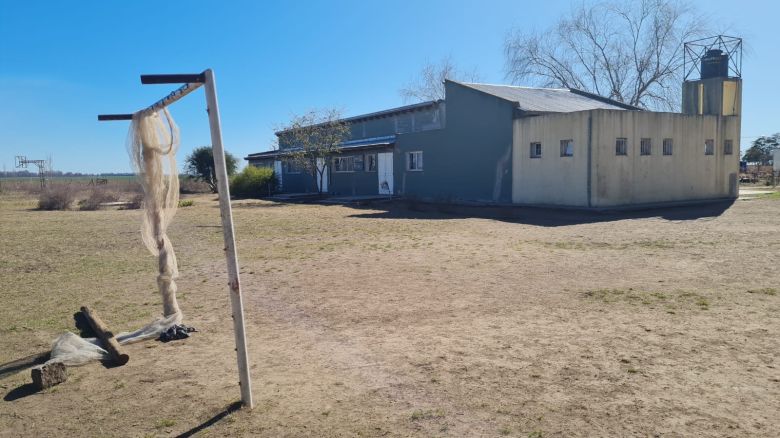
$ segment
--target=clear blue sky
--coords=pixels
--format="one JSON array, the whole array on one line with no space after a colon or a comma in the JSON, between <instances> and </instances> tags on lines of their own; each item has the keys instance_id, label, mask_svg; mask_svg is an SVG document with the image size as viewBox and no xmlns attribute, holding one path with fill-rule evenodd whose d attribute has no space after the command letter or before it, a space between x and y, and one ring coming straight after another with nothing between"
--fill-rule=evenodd
<instances>
[{"instance_id":1,"label":"clear blue sky","mask_svg":"<svg viewBox=\"0 0 780 438\"><path fill-rule=\"evenodd\" d=\"M197 73L210 66L216 72L226 149L239 156L268 149L276 125L310 108L339 107L349 116L403 104L397 90L410 80L425 62L449 55L462 68L477 68L485 82L502 83L504 79L503 39L511 27L544 28L570 8L570 1L440 1L436 0L283 2L247 1L34 1L0 0L0 168L13 169L13 155L24 153L30 158L52 157L56 170L91 172L129 171L124 145L128 122L96 123L97 113L131 112L146 106L170 91L173 86L140 86L139 73ZM716 28L744 37L750 50L744 58L743 136L751 137L780 131L778 104L780 69L778 22L780 3L773 1L695 1L699 8L713 14ZM170 107L183 132L180 160L194 147L210 143L202 90ZM751 139L743 137L743 148Z\"/></svg>"}]
</instances>

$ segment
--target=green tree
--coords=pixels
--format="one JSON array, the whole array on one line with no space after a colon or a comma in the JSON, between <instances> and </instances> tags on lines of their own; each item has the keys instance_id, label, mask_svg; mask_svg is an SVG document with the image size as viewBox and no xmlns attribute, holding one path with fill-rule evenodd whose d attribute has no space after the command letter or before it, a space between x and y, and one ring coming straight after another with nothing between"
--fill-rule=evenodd
<instances>
[{"instance_id":1,"label":"green tree","mask_svg":"<svg viewBox=\"0 0 780 438\"><path fill-rule=\"evenodd\" d=\"M758 163L761 165L767 165L771 164L773 159L772 150L780 148L780 133L776 133L770 136L762 136L753 141L750 148L745 153L742 158L742 160L753 163Z\"/></svg>"},{"instance_id":2,"label":"green tree","mask_svg":"<svg viewBox=\"0 0 780 438\"><path fill-rule=\"evenodd\" d=\"M314 110L299 116L295 116L277 132L277 148L286 153L286 160L307 173L312 177L319 194L322 194L324 176L330 166L333 156L339 153L341 144L349 138L350 130L348 124L342 120L340 111L333 109L318 111Z\"/></svg>"},{"instance_id":3,"label":"green tree","mask_svg":"<svg viewBox=\"0 0 780 438\"><path fill-rule=\"evenodd\" d=\"M186 159L184 168L185 173L195 179L203 181L207 184L213 193L218 193L217 184L216 171L214 161L213 151L211 146L204 146L196 148ZM236 173L238 162L236 157L226 151L225 155L226 169L229 177Z\"/></svg>"}]
</instances>

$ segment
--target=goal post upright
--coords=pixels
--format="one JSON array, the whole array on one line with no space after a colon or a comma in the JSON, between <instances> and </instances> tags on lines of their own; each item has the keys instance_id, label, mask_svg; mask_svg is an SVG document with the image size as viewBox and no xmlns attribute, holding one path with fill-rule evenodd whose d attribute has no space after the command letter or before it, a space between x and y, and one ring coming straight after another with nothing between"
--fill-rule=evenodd
<instances>
[{"instance_id":1,"label":"goal post upright","mask_svg":"<svg viewBox=\"0 0 780 438\"><path fill-rule=\"evenodd\" d=\"M230 199L229 184L224 151L222 141L221 127L214 74L210 68L204 72L205 76L204 85L217 181L219 201L227 263L228 277L232 314L233 321L242 400L245 406L252 408L253 404L248 362L244 319L243 302L234 232L234 227Z\"/></svg>"},{"instance_id":2,"label":"goal post upright","mask_svg":"<svg viewBox=\"0 0 780 438\"><path fill-rule=\"evenodd\" d=\"M235 339L241 397L243 405L251 409L253 405L249 370L242 295L230 197L228 176L222 137L215 79L213 71L209 68L200 74L141 75L141 84L160 84L185 83L182 86L140 112L153 112L168 106L200 87L204 86L216 175L228 277L229 292ZM98 116L98 121L132 120L134 114L107 114Z\"/></svg>"}]
</instances>

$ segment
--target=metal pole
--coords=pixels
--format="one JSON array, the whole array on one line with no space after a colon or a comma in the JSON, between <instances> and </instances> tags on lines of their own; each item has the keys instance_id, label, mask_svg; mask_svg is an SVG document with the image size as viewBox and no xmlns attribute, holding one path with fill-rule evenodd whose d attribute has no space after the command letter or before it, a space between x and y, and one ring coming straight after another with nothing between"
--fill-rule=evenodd
<instances>
[{"instance_id":1,"label":"metal pole","mask_svg":"<svg viewBox=\"0 0 780 438\"><path fill-rule=\"evenodd\" d=\"M242 403L251 410L253 406L247 351L242 296L239 277L237 253L236 249L228 180L221 131L215 80L213 71L209 69L204 72L205 80L204 84L207 106L216 174L222 223L229 284L229 291L232 311Z\"/></svg>"}]
</instances>

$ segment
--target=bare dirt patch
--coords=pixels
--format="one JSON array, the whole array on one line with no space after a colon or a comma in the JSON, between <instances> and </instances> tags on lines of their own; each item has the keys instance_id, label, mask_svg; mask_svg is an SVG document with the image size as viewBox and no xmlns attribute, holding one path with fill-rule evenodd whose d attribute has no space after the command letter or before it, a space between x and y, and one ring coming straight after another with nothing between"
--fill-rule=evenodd
<instances>
[{"instance_id":1,"label":"bare dirt patch","mask_svg":"<svg viewBox=\"0 0 780 438\"><path fill-rule=\"evenodd\" d=\"M738 202L726 210L709 207L601 215L535 210L505 220L409 210L391 203L377 208L280 204L242 200L234 211L246 308L256 409L235 410L238 391L218 210L213 195L195 197L194 206L180 210L169 230L181 262L180 301L187 323L201 330L188 340L165 344L149 342L129 346L131 361L124 367L106 369L98 363L71 369L68 382L41 393L26 394L27 371L0 380L0 436L168 436L194 430L203 436L779 436L780 388L777 268L766 260L780 245L780 202L770 198ZM59 332L73 329L72 314L84 303L93 306L116 329L136 328L161 311L154 280L155 261L139 243L140 211L32 211L35 200L3 193L0 198L3 249L0 253L0 363L44 350Z\"/></svg>"}]
</instances>

